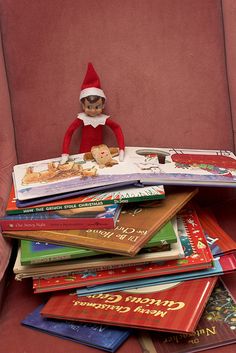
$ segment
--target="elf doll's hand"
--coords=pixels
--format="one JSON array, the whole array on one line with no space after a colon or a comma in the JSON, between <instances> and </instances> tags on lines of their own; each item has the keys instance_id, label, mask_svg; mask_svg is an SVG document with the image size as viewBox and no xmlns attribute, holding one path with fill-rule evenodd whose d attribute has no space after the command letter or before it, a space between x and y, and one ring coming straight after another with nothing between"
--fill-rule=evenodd
<instances>
[{"instance_id":1,"label":"elf doll's hand","mask_svg":"<svg viewBox=\"0 0 236 353\"><path fill-rule=\"evenodd\" d=\"M69 154L62 154L61 157L60 164L65 164L68 160L69 158Z\"/></svg>"},{"instance_id":2,"label":"elf doll's hand","mask_svg":"<svg viewBox=\"0 0 236 353\"><path fill-rule=\"evenodd\" d=\"M125 153L124 154L124 150L120 150L119 153L119 161L122 162L123 162Z\"/></svg>"}]
</instances>

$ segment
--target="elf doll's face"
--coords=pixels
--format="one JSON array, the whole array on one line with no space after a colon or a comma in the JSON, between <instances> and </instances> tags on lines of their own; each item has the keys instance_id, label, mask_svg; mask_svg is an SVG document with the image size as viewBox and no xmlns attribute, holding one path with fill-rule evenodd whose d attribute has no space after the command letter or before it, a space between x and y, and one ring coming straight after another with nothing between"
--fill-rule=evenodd
<instances>
[{"instance_id":1,"label":"elf doll's face","mask_svg":"<svg viewBox=\"0 0 236 353\"><path fill-rule=\"evenodd\" d=\"M86 114L91 117L95 117L103 112L104 104L101 97L96 102L92 103L91 103L85 98L84 102L82 103L82 107L85 113Z\"/></svg>"}]
</instances>

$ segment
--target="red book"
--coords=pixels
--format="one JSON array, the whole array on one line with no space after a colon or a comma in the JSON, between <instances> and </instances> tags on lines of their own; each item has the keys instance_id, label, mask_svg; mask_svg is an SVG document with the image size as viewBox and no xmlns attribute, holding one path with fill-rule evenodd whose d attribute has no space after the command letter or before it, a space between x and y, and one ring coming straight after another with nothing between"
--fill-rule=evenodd
<instances>
[{"instance_id":1,"label":"red book","mask_svg":"<svg viewBox=\"0 0 236 353\"><path fill-rule=\"evenodd\" d=\"M198 209L197 211L199 219L205 232L206 237L211 249L212 253L214 256L229 253L235 252L236 250L236 244L235 240L222 229L213 215L209 210Z\"/></svg>"},{"instance_id":2,"label":"red book","mask_svg":"<svg viewBox=\"0 0 236 353\"><path fill-rule=\"evenodd\" d=\"M33 278L33 285L34 293L52 292L53 291L77 288L80 295L86 295L91 294L90 290L97 289L96 293L100 292L104 293L104 288L111 283L109 290L105 290L110 292L116 290L112 284L119 283L119 281L121 285L119 289L120 290L126 289L127 285L131 284L134 287L143 287L145 282L145 278L153 280L148 282L154 284L158 284L175 282L181 275L181 281L214 276L221 276L236 271L236 255L232 254L226 254L214 260L214 268L203 269L189 272L189 271L161 276L157 274L156 276L146 276L148 272L142 273L142 266L132 266L130 272L128 267L99 271L86 271L83 273L76 273L60 276L44 278ZM87 288L88 292L82 294L81 291ZM130 273L132 273L132 279L129 278ZM150 272L151 274L151 266L149 266ZM132 283L135 276L134 284Z\"/></svg>"},{"instance_id":3,"label":"red book","mask_svg":"<svg viewBox=\"0 0 236 353\"><path fill-rule=\"evenodd\" d=\"M91 295L89 296L79 297L74 293L63 293L52 296L44 307L41 313L44 317L49 317L58 319L75 320L91 323L98 323L119 326L160 331L177 332L192 332L194 331L217 280L217 277L213 277L166 285L152 286L130 291L121 291L112 293Z\"/></svg>"},{"instance_id":4,"label":"red book","mask_svg":"<svg viewBox=\"0 0 236 353\"><path fill-rule=\"evenodd\" d=\"M236 305L231 293L224 286L220 281L219 283L214 289L210 297L194 333L183 335L169 333L145 332L139 335L140 342L144 352L161 353L190 353L202 351L231 344L236 342L236 327L235 323ZM235 345L226 351L229 352L236 352Z\"/></svg>"},{"instance_id":5,"label":"red book","mask_svg":"<svg viewBox=\"0 0 236 353\"><path fill-rule=\"evenodd\" d=\"M23 214L7 215L4 217L0 218L0 222L1 230L4 231L15 230L20 231L24 230L28 231L35 230L62 230L95 229L114 229L121 210L121 206L117 204L113 204L111 205L107 205L88 207L76 208L65 210L54 211Z\"/></svg>"}]
</instances>

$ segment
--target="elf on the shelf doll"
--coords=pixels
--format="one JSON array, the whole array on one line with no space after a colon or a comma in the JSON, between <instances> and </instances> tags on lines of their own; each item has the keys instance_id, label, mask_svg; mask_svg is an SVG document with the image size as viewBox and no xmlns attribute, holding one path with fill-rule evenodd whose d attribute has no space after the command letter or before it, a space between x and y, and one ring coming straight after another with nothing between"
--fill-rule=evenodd
<instances>
[{"instance_id":1,"label":"elf on the shelf doll","mask_svg":"<svg viewBox=\"0 0 236 353\"><path fill-rule=\"evenodd\" d=\"M100 80L92 64L89 63L84 81L81 88L80 100L83 112L78 114L77 118L71 123L66 132L64 137L61 164L66 163L69 157L69 149L72 136L75 130L81 127L81 141L78 153L89 152L92 147L103 143L103 125L107 126L112 129L116 137L119 149L119 160L123 162L124 156L124 151L125 147L123 134L120 126L113 120L108 115L102 114L104 108L106 97L102 89L101 90Z\"/></svg>"}]
</instances>

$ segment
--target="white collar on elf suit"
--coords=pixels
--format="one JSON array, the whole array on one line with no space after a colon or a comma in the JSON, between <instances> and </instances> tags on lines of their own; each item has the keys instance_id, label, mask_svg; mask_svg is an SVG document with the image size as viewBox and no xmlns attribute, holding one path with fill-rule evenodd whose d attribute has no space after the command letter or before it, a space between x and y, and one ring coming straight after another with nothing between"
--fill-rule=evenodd
<instances>
[{"instance_id":1,"label":"white collar on elf suit","mask_svg":"<svg viewBox=\"0 0 236 353\"><path fill-rule=\"evenodd\" d=\"M78 119L82 120L85 126L88 125L90 125L94 127L95 128L99 125L105 125L106 119L110 117L109 116L104 114L97 115L96 117L91 117L82 112L83 113L79 113L77 116Z\"/></svg>"}]
</instances>

